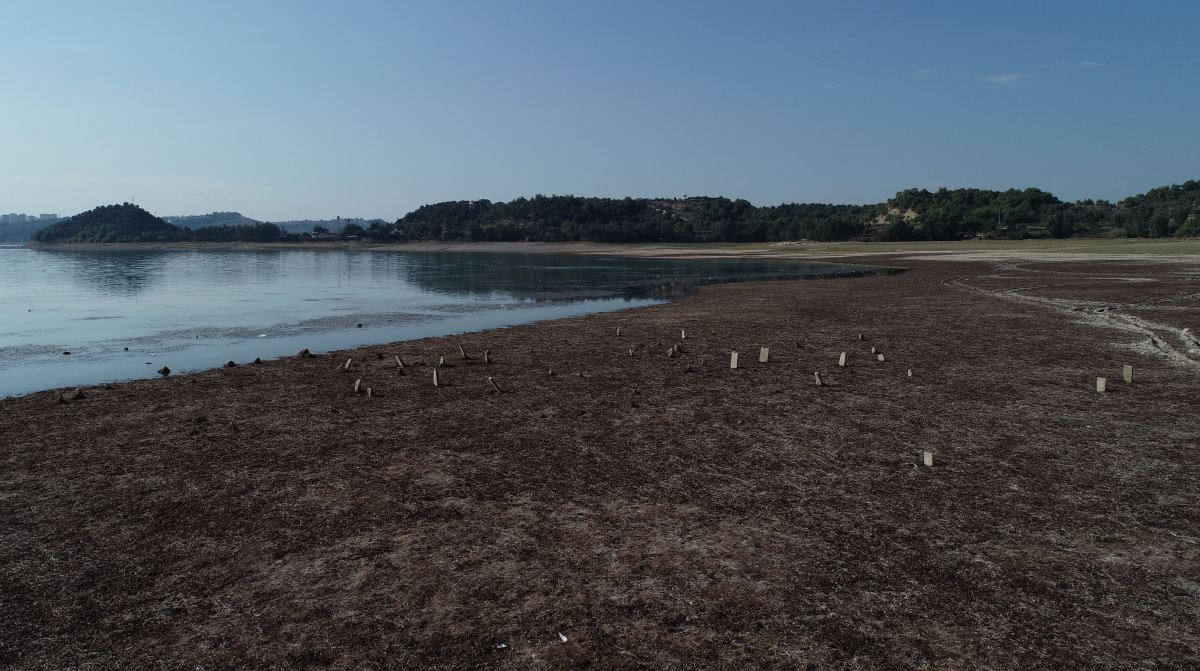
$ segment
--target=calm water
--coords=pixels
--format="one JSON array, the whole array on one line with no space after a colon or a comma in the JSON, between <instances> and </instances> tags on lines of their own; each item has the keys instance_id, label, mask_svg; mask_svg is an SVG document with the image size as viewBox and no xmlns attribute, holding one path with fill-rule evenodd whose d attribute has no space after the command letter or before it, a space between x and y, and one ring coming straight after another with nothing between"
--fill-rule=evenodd
<instances>
[{"instance_id":1,"label":"calm water","mask_svg":"<svg viewBox=\"0 0 1200 671\"><path fill-rule=\"evenodd\" d=\"M0 247L0 397L45 389L151 376L164 364L176 373L213 368L231 359L240 362L291 355L303 348L318 352L376 343L436 336L651 304L678 295L697 282L791 276L861 273L862 268L769 260L657 260L536 254L297 251L228 252L208 251L50 251Z\"/></svg>"}]
</instances>

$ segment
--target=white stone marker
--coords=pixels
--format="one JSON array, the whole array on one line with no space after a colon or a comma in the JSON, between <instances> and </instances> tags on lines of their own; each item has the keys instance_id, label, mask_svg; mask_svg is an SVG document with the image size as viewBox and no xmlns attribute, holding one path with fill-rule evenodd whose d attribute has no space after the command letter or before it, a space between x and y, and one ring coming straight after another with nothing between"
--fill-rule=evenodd
<instances>
[{"instance_id":1,"label":"white stone marker","mask_svg":"<svg viewBox=\"0 0 1200 671\"><path fill-rule=\"evenodd\" d=\"M349 358L344 365L344 370L348 372L351 368L353 362L353 358Z\"/></svg>"},{"instance_id":2,"label":"white stone marker","mask_svg":"<svg viewBox=\"0 0 1200 671\"><path fill-rule=\"evenodd\" d=\"M814 378L816 386L824 386L824 384L819 372L820 371L814 371Z\"/></svg>"},{"instance_id":3,"label":"white stone marker","mask_svg":"<svg viewBox=\"0 0 1200 671\"><path fill-rule=\"evenodd\" d=\"M911 378L912 377L913 377L912 369L908 369L907 372L907 377Z\"/></svg>"},{"instance_id":4,"label":"white stone marker","mask_svg":"<svg viewBox=\"0 0 1200 671\"><path fill-rule=\"evenodd\" d=\"M768 362L769 358L769 348L765 347L761 348L760 347L759 360L760 363L764 363Z\"/></svg>"},{"instance_id":5,"label":"white stone marker","mask_svg":"<svg viewBox=\"0 0 1200 671\"><path fill-rule=\"evenodd\" d=\"M355 383L354 384L354 393L356 394L360 393L362 383L362 379L357 379Z\"/></svg>"},{"instance_id":6,"label":"white stone marker","mask_svg":"<svg viewBox=\"0 0 1200 671\"><path fill-rule=\"evenodd\" d=\"M394 358L396 362L401 369L405 368L405 365L402 359L402 358L397 355Z\"/></svg>"},{"instance_id":7,"label":"white stone marker","mask_svg":"<svg viewBox=\"0 0 1200 671\"><path fill-rule=\"evenodd\" d=\"M872 354L876 354L877 352L877 348L874 346L872 346L870 352Z\"/></svg>"},{"instance_id":8,"label":"white stone marker","mask_svg":"<svg viewBox=\"0 0 1200 671\"><path fill-rule=\"evenodd\" d=\"M934 462L934 456L933 452L929 451L923 451L923 461L924 465L928 467L932 467Z\"/></svg>"},{"instance_id":9,"label":"white stone marker","mask_svg":"<svg viewBox=\"0 0 1200 671\"><path fill-rule=\"evenodd\" d=\"M434 367L433 372L433 385L438 387L440 382L439 379L438 369Z\"/></svg>"},{"instance_id":10,"label":"white stone marker","mask_svg":"<svg viewBox=\"0 0 1200 671\"><path fill-rule=\"evenodd\" d=\"M880 362L884 362L885 358L884 354L880 353L878 354L877 355L877 360Z\"/></svg>"},{"instance_id":11,"label":"white stone marker","mask_svg":"<svg viewBox=\"0 0 1200 671\"><path fill-rule=\"evenodd\" d=\"M845 367L847 359L847 356L846 352L841 352L838 361L838 367Z\"/></svg>"},{"instance_id":12,"label":"white stone marker","mask_svg":"<svg viewBox=\"0 0 1200 671\"><path fill-rule=\"evenodd\" d=\"M682 328L681 331L681 340L685 340L686 338L686 334L684 330Z\"/></svg>"},{"instance_id":13,"label":"white stone marker","mask_svg":"<svg viewBox=\"0 0 1200 671\"><path fill-rule=\"evenodd\" d=\"M1096 391L1102 393L1106 391L1106 377L1097 377L1096 384Z\"/></svg>"},{"instance_id":14,"label":"white stone marker","mask_svg":"<svg viewBox=\"0 0 1200 671\"><path fill-rule=\"evenodd\" d=\"M619 337L621 336L621 327L617 327L616 332L616 336Z\"/></svg>"},{"instance_id":15,"label":"white stone marker","mask_svg":"<svg viewBox=\"0 0 1200 671\"><path fill-rule=\"evenodd\" d=\"M738 352L731 352L730 368L733 369L738 368Z\"/></svg>"},{"instance_id":16,"label":"white stone marker","mask_svg":"<svg viewBox=\"0 0 1200 671\"><path fill-rule=\"evenodd\" d=\"M1123 379L1126 384L1131 384L1133 377L1133 367L1130 365L1124 365L1123 368Z\"/></svg>"}]
</instances>

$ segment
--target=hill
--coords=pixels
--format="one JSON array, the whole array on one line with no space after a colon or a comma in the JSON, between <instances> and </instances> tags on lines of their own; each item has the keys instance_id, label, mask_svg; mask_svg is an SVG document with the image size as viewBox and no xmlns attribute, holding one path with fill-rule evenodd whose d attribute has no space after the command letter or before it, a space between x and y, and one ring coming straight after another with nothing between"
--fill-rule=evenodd
<instances>
[{"instance_id":1,"label":"hill","mask_svg":"<svg viewBox=\"0 0 1200 671\"><path fill-rule=\"evenodd\" d=\"M36 232L31 240L41 243L121 243L201 241L208 242L248 241L253 242L272 242L287 239L286 235L279 227L269 223L256 222L237 215L242 220L253 223L242 225L224 223L192 229L176 226L130 203L98 207ZM232 221L227 216L210 221ZM205 219L211 215L196 218Z\"/></svg>"},{"instance_id":2,"label":"hill","mask_svg":"<svg viewBox=\"0 0 1200 671\"><path fill-rule=\"evenodd\" d=\"M60 219L43 220L39 219L20 223L0 223L0 244L22 244L28 242L36 232L62 220Z\"/></svg>"},{"instance_id":3,"label":"hill","mask_svg":"<svg viewBox=\"0 0 1200 671\"><path fill-rule=\"evenodd\" d=\"M36 232L31 239L36 242L115 243L179 241L187 238L185 230L177 227L133 204L101 206L80 214Z\"/></svg>"},{"instance_id":4,"label":"hill","mask_svg":"<svg viewBox=\"0 0 1200 671\"><path fill-rule=\"evenodd\" d=\"M162 218L167 222L180 227L194 229L209 227L230 226L253 226L263 222L246 217L238 212L214 212L206 215L166 216Z\"/></svg>"}]
</instances>

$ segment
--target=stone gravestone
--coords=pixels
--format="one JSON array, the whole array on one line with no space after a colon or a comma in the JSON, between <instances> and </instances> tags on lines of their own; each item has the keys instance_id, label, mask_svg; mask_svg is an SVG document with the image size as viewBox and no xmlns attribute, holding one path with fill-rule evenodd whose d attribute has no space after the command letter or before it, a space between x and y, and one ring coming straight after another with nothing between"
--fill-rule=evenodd
<instances>
[{"instance_id":1,"label":"stone gravestone","mask_svg":"<svg viewBox=\"0 0 1200 671\"><path fill-rule=\"evenodd\" d=\"M1123 368L1123 379L1126 384L1131 384L1133 377L1133 367L1130 365L1124 365Z\"/></svg>"},{"instance_id":2,"label":"stone gravestone","mask_svg":"<svg viewBox=\"0 0 1200 671\"><path fill-rule=\"evenodd\" d=\"M769 358L769 348L765 347L760 348L759 361L760 363L764 363L768 362Z\"/></svg>"},{"instance_id":3,"label":"stone gravestone","mask_svg":"<svg viewBox=\"0 0 1200 671\"><path fill-rule=\"evenodd\" d=\"M1096 382L1096 391L1102 393L1106 392L1106 378L1102 377L1097 377Z\"/></svg>"},{"instance_id":4,"label":"stone gravestone","mask_svg":"<svg viewBox=\"0 0 1200 671\"><path fill-rule=\"evenodd\" d=\"M730 369L736 369L738 366L738 352L731 352Z\"/></svg>"},{"instance_id":5,"label":"stone gravestone","mask_svg":"<svg viewBox=\"0 0 1200 671\"><path fill-rule=\"evenodd\" d=\"M847 359L847 356L846 352L841 352L838 361L838 367L845 367Z\"/></svg>"}]
</instances>

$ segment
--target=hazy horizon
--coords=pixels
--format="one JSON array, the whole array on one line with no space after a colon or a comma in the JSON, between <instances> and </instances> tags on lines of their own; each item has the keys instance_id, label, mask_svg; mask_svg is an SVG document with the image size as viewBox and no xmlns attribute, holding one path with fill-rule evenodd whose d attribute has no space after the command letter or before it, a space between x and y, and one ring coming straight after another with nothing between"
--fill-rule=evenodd
<instances>
[{"instance_id":1,"label":"hazy horizon","mask_svg":"<svg viewBox=\"0 0 1200 671\"><path fill-rule=\"evenodd\" d=\"M308 3L65 3L0 7L0 81L9 99L0 128L0 211L72 215L98 205L133 201L161 216L233 211L264 221L358 217L392 220L428 202L559 194L613 197L728 196L762 205L786 202L879 203L905 187L1042 188L1067 201L1089 198L1117 199L1200 176L1200 149L1192 119L1200 94L1194 78L1200 59L1186 26L1200 24L1200 5L1178 1L1142 5L1072 1L1054 4L924 3L920 6L770 2L750 6L692 3L349 3L335 7Z\"/></svg>"}]
</instances>

